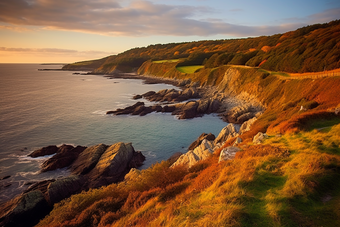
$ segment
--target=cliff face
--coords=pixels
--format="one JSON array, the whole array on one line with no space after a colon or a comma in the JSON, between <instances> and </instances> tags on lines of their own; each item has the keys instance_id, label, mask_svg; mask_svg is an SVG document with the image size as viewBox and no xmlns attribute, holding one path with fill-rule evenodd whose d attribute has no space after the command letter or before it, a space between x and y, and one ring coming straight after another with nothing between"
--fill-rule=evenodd
<instances>
[{"instance_id":1,"label":"cliff face","mask_svg":"<svg viewBox=\"0 0 340 227\"><path fill-rule=\"evenodd\" d=\"M296 121L304 121L299 127L309 122L307 118L311 118L317 114L318 118L329 118L326 112L330 110L334 110L340 103L340 95L339 91L340 83L340 77L325 77L317 79L306 78L294 79L275 75L257 68L242 66L231 66L229 65L213 69L203 69L198 72L190 74L181 73L176 68L175 64L171 63L153 63L149 61L142 66L138 72L143 75L172 78L181 80L185 79L189 79L193 82L197 82L202 86L213 86L220 92L229 97L235 97L240 100L251 105L256 106L262 105L266 110L254 127L259 131L266 132L268 128L271 133L282 133L293 129L286 124L291 124L292 118Z\"/></svg>"}]
</instances>

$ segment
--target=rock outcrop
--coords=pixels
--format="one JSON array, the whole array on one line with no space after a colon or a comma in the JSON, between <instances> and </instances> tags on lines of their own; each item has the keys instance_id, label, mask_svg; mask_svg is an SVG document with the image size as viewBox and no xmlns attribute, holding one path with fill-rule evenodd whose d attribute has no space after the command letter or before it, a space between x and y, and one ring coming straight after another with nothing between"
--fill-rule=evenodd
<instances>
[{"instance_id":1,"label":"rock outcrop","mask_svg":"<svg viewBox=\"0 0 340 227\"><path fill-rule=\"evenodd\" d=\"M42 181L32 185L21 195L5 204L0 210L0 226L32 226L38 223L39 220L49 213L54 204L74 194L79 193L83 190L100 187L112 183L120 181L124 179L125 174L129 172L131 168L135 168L141 166L145 158L141 152L136 152L130 143L117 143L110 146L101 144L87 148L79 146L75 147L68 145L63 145L59 147L56 155L44 162L43 168L55 168L68 167L73 174L67 177ZM48 149L39 149L43 151Z\"/></svg>"},{"instance_id":2,"label":"rock outcrop","mask_svg":"<svg viewBox=\"0 0 340 227\"><path fill-rule=\"evenodd\" d=\"M253 144L261 144L265 138L269 138L268 137L265 133L259 132L254 136L253 140Z\"/></svg>"},{"instance_id":3,"label":"rock outcrop","mask_svg":"<svg viewBox=\"0 0 340 227\"><path fill-rule=\"evenodd\" d=\"M81 152L82 153L86 148L87 147L80 146L74 147L70 145L63 145L59 147L57 154L52 157L44 162L42 165L42 172L44 172L66 167L70 166L77 158Z\"/></svg>"},{"instance_id":4,"label":"rock outcrop","mask_svg":"<svg viewBox=\"0 0 340 227\"><path fill-rule=\"evenodd\" d=\"M106 150L101 156L95 167L86 175L90 179L89 183L89 187L98 187L112 183L117 182L122 179L127 172L129 171L128 167L131 160L135 151L131 144L132 143L117 143L106 149Z\"/></svg>"},{"instance_id":5,"label":"rock outcrop","mask_svg":"<svg viewBox=\"0 0 340 227\"><path fill-rule=\"evenodd\" d=\"M37 157L43 156L50 155L57 153L59 148L57 146L53 145L45 147L44 147L37 150L36 150L30 154L29 155L29 156L34 158Z\"/></svg>"},{"instance_id":6,"label":"rock outcrop","mask_svg":"<svg viewBox=\"0 0 340 227\"><path fill-rule=\"evenodd\" d=\"M221 130L221 131L215 140L215 144L221 143L224 142L233 137L235 137L239 135L236 128L234 124L230 123L232 124L229 124Z\"/></svg>"},{"instance_id":7,"label":"rock outcrop","mask_svg":"<svg viewBox=\"0 0 340 227\"><path fill-rule=\"evenodd\" d=\"M22 195L22 196L12 200L6 204L2 209L7 210L7 211L0 219L0 225L6 227L22 227L33 226L38 224L39 220L48 214L52 209L45 198L44 194L40 190L35 190Z\"/></svg>"},{"instance_id":8,"label":"rock outcrop","mask_svg":"<svg viewBox=\"0 0 340 227\"><path fill-rule=\"evenodd\" d=\"M225 121L230 122L228 123L242 124L247 121L253 118L258 116L262 113L262 109L260 107L251 105L252 104L246 104L244 105L238 106L233 108L225 113L221 115Z\"/></svg>"},{"instance_id":9,"label":"rock outcrop","mask_svg":"<svg viewBox=\"0 0 340 227\"><path fill-rule=\"evenodd\" d=\"M237 147L233 146L229 146L231 147L227 147L223 149L222 150L219 157L219 162L228 160L233 159L234 159L234 158L236 154L236 152L240 151L241 149Z\"/></svg>"},{"instance_id":10,"label":"rock outcrop","mask_svg":"<svg viewBox=\"0 0 340 227\"><path fill-rule=\"evenodd\" d=\"M180 165L184 165L188 167L189 168L198 162L198 161L203 160L212 155L213 151L213 144L212 142L205 139L206 140L203 140L201 144L193 150L191 150L186 153L182 155L181 155L175 163L173 163L171 167L174 167Z\"/></svg>"},{"instance_id":11,"label":"rock outcrop","mask_svg":"<svg viewBox=\"0 0 340 227\"><path fill-rule=\"evenodd\" d=\"M239 132L241 134L242 134L250 130L250 128L254 123L257 119L256 117L250 119L249 120L244 122L241 126Z\"/></svg>"},{"instance_id":12,"label":"rock outcrop","mask_svg":"<svg viewBox=\"0 0 340 227\"><path fill-rule=\"evenodd\" d=\"M79 175L84 175L91 171L96 165L102 155L108 147L107 145L103 144L93 146L89 147L82 152L77 159L70 167L72 174Z\"/></svg>"},{"instance_id":13,"label":"rock outcrop","mask_svg":"<svg viewBox=\"0 0 340 227\"><path fill-rule=\"evenodd\" d=\"M83 176L68 176L70 177L62 178L50 183L47 189L47 193L46 194L49 199L50 204L53 204L58 202L74 194L82 192L83 186L86 181Z\"/></svg>"},{"instance_id":14,"label":"rock outcrop","mask_svg":"<svg viewBox=\"0 0 340 227\"><path fill-rule=\"evenodd\" d=\"M171 103L185 101L185 100L199 98L199 94L195 88L187 88L182 91L181 91L174 89L164 89L157 92L151 91L145 93L141 95L137 95L132 98L136 99L144 98L146 99L153 102L166 102Z\"/></svg>"},{"instance_id":15,"label":"rock outcrop","mask_svg":"<svg viewBox=\"0 0 340 227\"><path fill-rule=\"evenodd\" d=\"M201 144L204 139L205 139L209 141L214 141L215 139L215 135L211 134L213 133L205 134L207 133L202 133L198 138L198 139L191 144L188 148L188 150L193 150Z\"/></svg>"}]
</instances>

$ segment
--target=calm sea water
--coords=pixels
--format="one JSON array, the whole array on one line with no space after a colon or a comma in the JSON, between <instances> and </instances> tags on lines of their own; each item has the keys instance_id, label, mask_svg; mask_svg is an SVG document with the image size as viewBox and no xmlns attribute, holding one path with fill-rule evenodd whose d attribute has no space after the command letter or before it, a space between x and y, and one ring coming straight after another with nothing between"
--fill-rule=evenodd
<instances>
[{"instance_id":1,"label":"calm sea water","mask_svg":"<svg viewBox=\"0 0 340 227\"><path fill-rule=\"evenodd\" d=\"M46 179L59 177L68 175L67 169L63 169L44 173L39 172L41 163L48 157L34 159L27 156L32 151L44 146L67 144L89 146L101 143L109 145L118 142L132 142L135 149L141 151L147 158L142 168L145 168L158 161L165 160L178 151L185 152L188 146L203 132L217 134L226 124L214 115L188 120L179 120L170 114L154 113L143 117L137 116L117 116L105 115L106 111L128 106L137 102L131 98L136 94L141 94L151 90L156 91L167 88L175 88L166 84L146 85L140 80L108 79L102 76L88 75L74 75L68 71L38 71L39 68L58 68L62 66L48 66L29 64L0 64L0 178L7 176L12 177L0 181L0 203L6 200L27 187L26 183ZM147 100L142 100L147 104Z\"/></svg>"}]
</instances>

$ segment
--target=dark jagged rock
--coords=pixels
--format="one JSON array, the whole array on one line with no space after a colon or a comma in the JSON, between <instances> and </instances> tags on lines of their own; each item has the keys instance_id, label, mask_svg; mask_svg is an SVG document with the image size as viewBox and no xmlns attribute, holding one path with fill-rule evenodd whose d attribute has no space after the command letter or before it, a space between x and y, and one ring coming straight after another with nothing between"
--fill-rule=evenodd
<instances>
[{"instance_id":1,"label":"dark jagged rock","mask_svg":"<svg viewBox=\"0 0 340 227\"><path fill-rule=\"evenodd\" d=\"M135 95L133 98L135 100L143 98L142 97L142 95Z\"/></svg>"},{"instance_id":2,"label":"dark jagged rock","mask_svg":"<svg viewBox=\"0 0 340 227\"><path fill-rule=\"evenodd\" d=\"M52 146L50 146L44 147L40 149L36 150L30 154L28 155L31 157L35 157L33 158L43 156L50 155L54 154L58 152L58 147L54 145Z\"/></svg>"},{"instance_id":3,"label":"dark jagged rock","mask_svg":"<svg viewBox=\"0 0 340 227\"><path fill-rule=\"evenodd\" d=\"M77 159L72 165L70 168L72 173L78 175L82 175L86 174L92 170L95 167L101 156L105 151L108 147L107 145L103 144L93 146L89 147L82 152Z\"/></svg>"},{"instance_id":4,"label":"dark jagged rock","mask_svg":"<svg viewBox=\"0 0 340 227\"><path fill-rule=\"evenodd\" d=\"M197 139L197 140L192 143L188 148L188 150L193 150L201 144L204 139L208 140L209 141L214 141L215 139L215 135L211 133L207 134L206 133L202 133Z\"/></svg>"},{"instance_id":5,"label":"dark jagged rock","mask_svg":"<svg viewBox=\"0 0 340 227\"><path fill-rule=\"evenodd\" d=\"M190 102L189 102L185 104L181 110L181 112L179 116L179 119L188 119L193 118L197 116L197 111L198 103L194 101Z\"/></svg>"},{"instance_id":6,"label":"dark jagged rock","mask_svg":"<svg viewBox=\"0 0 340 227\"><path fill-rule=\"evenodd\" d=\"M52 209L45 198L44 194L40 190L36 190L23 194L22 196L12 200L2 207L3 214L0 219L0 226L7 227L24 227L33 226L38 224L39 220L47 215Z\"/></svg>"},{"instance_id":7,"label":"dark jagged rock","mask_svg":"<svg viewBox=\"0 0 340 227\"><path fill-rule=\"evenodd\" d=\"M145 162L145 157L140 151L136 151L135 153L134 151L132 158L129 163L129 168L137 168L143 165L144 160Z\"/></svg>"},{"instance_id":8,"label":"dark jagged rock","mask_svg":"<svg viewBox=\"0 0 340 227\"><path fill-rule=\"evenodd\" d=\"M53 204L58 202L74 194L79 193L80 193L83 188L85 181L84 177L80 176L71 176L65 178L59 179L49 184L47 191L47 193L50 203Z\"/></svg>"},{"instance_id":9,"label":"dark jagged rock","mask_svg":"<svg viewBox=\"0 0 340 227\"><path fill-rule=\"evenodd\" d=\"M133 113L136 109L137 108L141 106L143 106L146 104L143 102L138 102L133 105L128 107L127 107L123 109L118 109L114 111L107 111L106 115L107 114L109 114L120 115L129 114Z\"/></svg>"},{"instance_id":10,"label":"dark jagged rock","mask_svg":"<svg viewBox=\"0 0 340 227\"><path fill-rule=\"evenodd\" d=\"M81 152L82 152L87 148L80 146L74 147L70 145L62 145L59 149L57 154L52 157L44 162L42 165L42 172L44 172L54 170L61 168L67 167L73 163L77 158Z\"/></svg>"},{"instance_id":11,"label":"dark jagged rock","mask_svg":"<svg viewBox=\"0 0 340 227\"><path fill-rule=\"evenodd\" d=\"M131 144L132 143L117 143L106 149L106 150L101 156L98 162L94 168L87 174L89 186L90 188L94 188L113 183L117 182L123 179L125 174L129 171L129 164L132 158L135 151Z\"/></svg>"},{"instance_id":12,"label":"dark jagged rock","mask_svg":"<svg viewBox=\"0 0 340 227\"><path fill-rule=\"evenodd\" d=\"M79 146L75 148L69 145L64 145L59 147L57 155L53 156L53 161L58 158L63 159L62 154L78 153L77 160L69 167L73 175L63 178L46 180L32 184L23 194L8 202L0 208L0 226L12 227L13 226L33 226L37 224L39 220L47 215L51 210L54 204L72 195L88 189L95 188L121 181L131 168L136 168L142 165L145 159L141 152L136 152L130 143L117 143L110 146L102 144L86 148Z\"/></svg>"},{"instance_id":13,"label":"dark jagged rock","mask_svg":"<svg viewBox=\"0 0 340 227\"><path fill-rule=\"evenodd\" d=\"M139 114L140 116L144 116L154 111L152 109L151 107L145 107Z\"/></svg>"}]
</instances>

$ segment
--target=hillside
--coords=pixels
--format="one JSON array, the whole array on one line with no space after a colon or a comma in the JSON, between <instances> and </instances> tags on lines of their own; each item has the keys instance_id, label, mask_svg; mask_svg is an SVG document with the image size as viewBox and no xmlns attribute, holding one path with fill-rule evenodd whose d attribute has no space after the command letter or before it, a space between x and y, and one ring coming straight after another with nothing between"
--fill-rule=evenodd
<instances>
[{"instance_id":1,"label":"hillside","mask_svg":"<svg viewBox=\"0 0 340 227\"><path fill-rule=\"evenodd\" d=\"M180 59L179 65L203 65L207 68L212 68L227 64L260 67L267 70L293 73L316 72L340 68L340 20L327 23L308 26L282 34L252 38L209 41L201 41L182 43L158 44L145 47L131 49L120 54L107 57L104 62L100 61L101 65L96 67L94 72L99 73L130 72L135 71L144 62L148 60L157 60ZM77 68L77 66L83 67L87 64L92 70L94 65L92 61L84 62L67 65L64 69Z\"/></svg>"},{"instance_id":2,"label":"hillside","mask_svg":"<svg viewBox=\"0 0 340 227\"><path fill-rule=\"evenodd\" d=\"M230 132L221 140L220 134L213 142L202 142L192 152L205 146L211 146L213 152L189 168L186 164L172 165L177 160L169 160L157 163L145 170L132 169L125 177L124 181L77 194L54 205L54 210L36 226L294 226L340 226L340 76L303 77L301 78L289 77L289 73L318 72L340 68L339 36L340 28L340 21L334 21L326 24L309 26L295 31L273 36L233 40L206 41L176 44L153 45L148 47L132 49L116 56L110 56L93 72L100 73L111 73L129 71L137 71L139 75L172 79L176 81L189 81L197 86L210 87L226 97L232 97L247 103L261 103L264 109L263 114L255 118L250 128L239 134ZM220 159L224 153L233 156L226 159ZM238 150L234 154L228 153L228 149ZM259 135L263 136L261 140L254 139ZM239 106L237 110L241 110L246 106Z\"/></svg>"}]
</instances>

